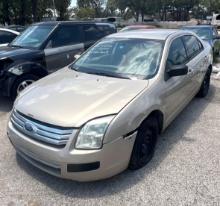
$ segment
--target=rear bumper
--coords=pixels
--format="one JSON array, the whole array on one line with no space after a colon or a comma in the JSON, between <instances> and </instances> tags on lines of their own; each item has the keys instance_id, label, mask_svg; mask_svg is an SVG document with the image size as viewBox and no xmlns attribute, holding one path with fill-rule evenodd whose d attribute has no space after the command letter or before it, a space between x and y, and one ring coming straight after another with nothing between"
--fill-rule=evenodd
<instances>
[{"instance_id":1,"label":"rear bumper","mask_svg":"<svg viewBox=\"0 0 220 206\"><path fill-rule=\"evenodd\" d=\"M77 150L72 148L72 144L74 137L71 138L65 148L61 149L54 148L50 146L45 145L34 140L22 134L14 128L11 122L9 120L8 127L8 136L13 145L18 153L31 164L48 173L62 178L70 179L78 181L93 181L108 178L117 174L125 170L128 166L133 147L134 142L136 137L136 133L133 134L125 139L121 137L112 142L103 145L103 148L99 150Z\"/></svg>"}]
</instances>

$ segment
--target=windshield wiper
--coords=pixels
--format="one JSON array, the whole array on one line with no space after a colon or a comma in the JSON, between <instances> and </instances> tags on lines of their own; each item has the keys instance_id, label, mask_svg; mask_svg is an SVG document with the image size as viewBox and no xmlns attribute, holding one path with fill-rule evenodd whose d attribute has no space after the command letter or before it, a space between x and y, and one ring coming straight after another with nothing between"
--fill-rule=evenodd
<instances>
[{"instance_id":1,"label":"windshield wiper","mask_svg":"<svg viewBox=\"0 0 220 206\"><path fill-rule=\"evenodd\" d=\"M127 76L122 74L115 73L111 73L99 72L86 72L86 73L98 75L103 76L112 77L126 79L132 79Z\"/></svg>"},{"instance_id":2,"label":"windshield wiper","mask_svg":"<svg viewBox=\"0 0 220 206\"><path fill-rule=\"evenodd\" d=\"M11 44L8 46L12 47L23 48L23 47L19 45L15 45Z\"/></svg>"}]
</instances>

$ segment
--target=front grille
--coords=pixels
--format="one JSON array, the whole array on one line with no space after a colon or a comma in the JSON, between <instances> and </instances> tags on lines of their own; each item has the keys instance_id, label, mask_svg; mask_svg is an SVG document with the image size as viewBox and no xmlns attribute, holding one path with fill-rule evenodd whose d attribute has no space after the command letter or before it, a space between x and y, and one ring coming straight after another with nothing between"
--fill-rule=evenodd
<instances>
[{"instance_id":1,"label":"front grille","mask_svg":"<svg viewBox=\"0 0 220 206\"><path fill-rule=\"evenodd\" d=\"M65 147L66 144L73 133L76 133L76 130L72 128L66 128L50 125L28 117L15 110L12 113L11 117L11 121L15 128L23 134L27 135L30 138L52 146L59 147Z\"/></svg>"}]
</instances>

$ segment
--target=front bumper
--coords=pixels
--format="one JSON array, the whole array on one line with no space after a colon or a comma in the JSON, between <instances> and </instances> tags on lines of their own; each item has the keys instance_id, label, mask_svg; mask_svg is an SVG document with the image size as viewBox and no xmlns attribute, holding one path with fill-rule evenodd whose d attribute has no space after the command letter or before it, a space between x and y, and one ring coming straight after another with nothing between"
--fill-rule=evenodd
<instances>
[{"instance_id":1,"label":"front bumper","mask_svg":"<svg viewBox=\"0 0 220 206\"><path fill-rule=\"evenodd\" d=\"M78 181L93 181L108 178L117 174L125 170L128 166L134 143L136 137L136 133L134 133L130 136L125 138L121 137L109 143L103 145L102 149L98 150L77 150L72 147L72 142L74 137L70 138L69 142L64 148L60 149L52 147L36 141L24 135L18 131L17 131L9 120L8 127L8 137L18 153L25 159L32 164L42 170L50 174L63 178L70 179Z\"/></svg>"}]
</instances>

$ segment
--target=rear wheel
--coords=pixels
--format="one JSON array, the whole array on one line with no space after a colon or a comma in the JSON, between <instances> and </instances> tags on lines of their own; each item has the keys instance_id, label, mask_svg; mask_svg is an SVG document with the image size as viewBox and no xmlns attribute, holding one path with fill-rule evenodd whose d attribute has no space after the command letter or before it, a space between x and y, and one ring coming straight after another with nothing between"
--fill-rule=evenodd
<instances>
[{"instance_id":1,"label":"rear wheel","mask_svg":"<svg viewBox=\"0 0 220 206\"><path fill-rule=\"evenodd\" d=\"M19 93L25 89L27 87L39 79L39 77L31 74L26 74L28 75L25 75L15 80L14 85L12 87L11 95L13 99L15 99Z\"/></svg>"},{"instance_id":2,"label":"rear wheel","mask_svg":"<svg viewBox=\"0 0 220 206\"><path fill-rule=\"evenodd\" d=\"M197 97L203 98L204 97L208 94L209 89L210 85L211 72L209 71L208 71L205 76L199 91L197 94Z\"/></svg>"},{"instance_id":3,"label":"rear wheel","mask_svg":"<svg viewBox=\"0 0 220 206\"><path fill-rule=\"evenodd\" d=\"M142 124L138 130L132 153L129 165L129 169L134 170L136 170L146 165L152 158L153 157L156 144L159 132L159 127L158 122L156 118L150 117L142 123Z\"/></svg>"}]
</instances>

